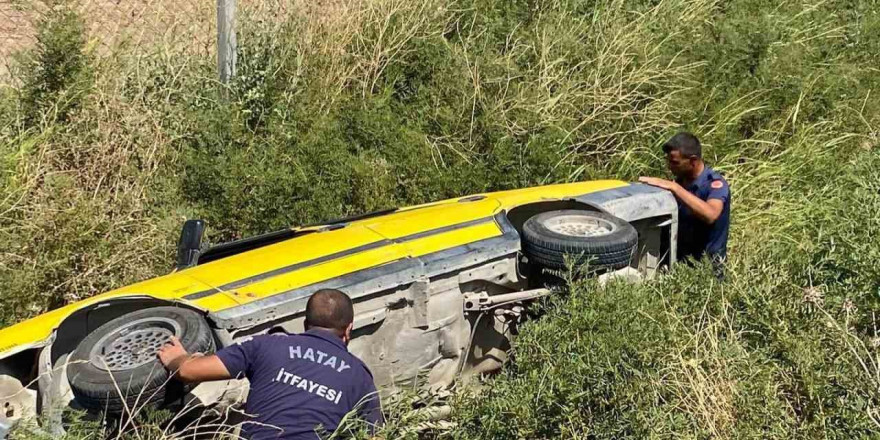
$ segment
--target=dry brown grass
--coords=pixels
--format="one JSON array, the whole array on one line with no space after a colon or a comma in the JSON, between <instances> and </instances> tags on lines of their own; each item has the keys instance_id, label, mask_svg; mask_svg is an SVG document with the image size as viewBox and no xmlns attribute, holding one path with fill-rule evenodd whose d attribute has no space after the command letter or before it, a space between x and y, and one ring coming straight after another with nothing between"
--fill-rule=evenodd
<instances>
[{"instance_id":1,"label":"dry brown grass","mask_svg":"<svg viewBox=\"0 0 880 440\"><path fill-rule=\"evenodd\" d=\"M216 9L214 1L125 1L83 0L54 8L73 7L85 22L88 40L85 49L94 60L94 69L89 75L89 92L68 124L52 125L57 107L47 107L36 126L24 131L11 131L15 124L4 127L2 142L18 153L9 157L15 178L7 180L0 206L0 239L8 244L0 256L0 279L6 280L6 291L19 293L4 297L5 320L12 321L170 270L170 242L184 212L157 212L158 205L176 209L167 199L177 187L159 182L175 160L174 135L169 133L167 123L178 123L160 108L170 95L180 92L180 74L194 59L211 59L214 50ZM51 1L0 2L0 39L13 39L17 44L0 46L0 64L10 65L14 52L34 46L36 24L46 16ZM0 82L16 88L22 85L0 71ZM168 75L159 74L160 82L144 69L158 66Z\"/></svg>"},{"instance_id":2,"label":"dry brown grass","mask_svg":"<svg viewBox=\"0 0 880 440\"><path fill-rule=\"evenodd\" d=\"M216 52L216 3L209 0L73 0L69 4L76 9L85 20L91 46L101 55L108 56L130 53L162 51L210 56ZM11 58L17 53L32 47L35 41L36 25L50 7L61 1L45 0L1 0L0 5L0 84L9 81Z\"/></svg>"},{"instance_id":3,"label":"dry brown grass","mask_svg":"<svg viewBox=\"0 0 880 440\"><path fill-rule=\"evenodd\" d=\"M240 39L258 36L264 38L269 52L277 59L295 59L296 72L289 74L295 78L307 77L317 83L309 87L321 91L324 110L330 109L345 89L357 88L365 96L374 92L378 81L386 67L403 55L409 42L414 39L440 35L451 17L447 8L448 2L435 0L416 2L403 0L307 1L282 1L247 1L239 5L240 26L247 30L239 35ZM281 41L296 41L295 47L281 47ZM273 35L289 37L273 39Z\"/></svg>"},{"instance_id":4,"label":"dry brown grass","mask_svg":"<svg viewBox=\"0 0 880 440\"><path fill-rule=\"evenodd\" d=\"M681 411L697 422L699 431L708 433L714 438L729 438L736 423L736 400L738 392L738 385L731 367L731 355L723 352L726 335L736 334L735 326L727 310L721 315L713 316L704 308L696 323L684 324L673 310L668 311L671 322L680 327L682 332L689 334L691 340L669 358L662 379L658 385L669 389L675 397ZM725 307L731 307L724 301ZM713 292L708 295L718 294Z\"/></svg>"},{"instance_id":5,"label":"dry brown grass","mask_svg":"<svg viewBox=\"0 0 880 440\"><path fill-rule=\"evenodd\" d=\"M157 176L161 167L173 160L171 141L160 125L161 116L147 106L140 106L122 98L113 90L120 85L112 75L98 77L97 90L68 125L54 127L34 136L27 132L6 141L20 144L19 154L15 158L17 177L7 189L0 213L1 235L9 245L0 258L0 276L7 274L13 279L7 289L33 292L31 297L11 297L6 300L11 317L26 316L47 306L54 307L85 298L108 289L152 276L171 264L167 245L171 224L157 223L155 215ZM27 242L13 237L31 237ZM83 130L89 131L90 136L81 136Z\"/></svg>"}]
</instances>

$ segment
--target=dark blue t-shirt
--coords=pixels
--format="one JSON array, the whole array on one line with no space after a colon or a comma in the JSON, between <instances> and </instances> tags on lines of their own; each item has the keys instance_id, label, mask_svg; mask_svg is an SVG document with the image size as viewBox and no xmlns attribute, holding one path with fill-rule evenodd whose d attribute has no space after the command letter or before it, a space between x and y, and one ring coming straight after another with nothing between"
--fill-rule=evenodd
<instances>
[{"instance_id":1,"label":"dark blue t-shirt","mask_svg":"<svg viewBox=\"0 0 880 440\"><path fill-rule=\"evenodd\" d=\"M726 256L730 221L730 208L731 198L728 183L719 173L706 166L703 171L686 189L704 201L715 199L723 201L723 209L721 214L713 224L708 224L696 217L688 207L679 200L678 259L690 257L697 259L705 255L723 260Z\"/></svg>"},{"instance_id":2,"label":"dark blue t-shirt","mask_svg":"<svg viewBox=\"0 0 880 440\"><path fill-rule=\"evenodd\" d=\"M252 418L250 422L245 422L242 428L242 436L253 440L276 439L318 439L318 432L332 433L347 413L356 408L361 417L375 425L383 422L379 401L371 373L363 362L349 352L341 339L328 331L313 329L301 334L276 333L254 337L219 350L217 355L233 377L246 377L251 384L245 410Z\"/></svg>"}]
</instances>

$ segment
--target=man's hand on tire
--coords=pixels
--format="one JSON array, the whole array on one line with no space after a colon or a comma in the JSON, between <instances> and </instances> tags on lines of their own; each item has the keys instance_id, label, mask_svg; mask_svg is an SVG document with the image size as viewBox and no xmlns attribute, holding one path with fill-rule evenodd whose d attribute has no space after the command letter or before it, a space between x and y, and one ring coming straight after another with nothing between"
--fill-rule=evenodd
<instances>
[{"instance_id":1,"label":"man's hand on tire","mask_svg":"<svg viewBox=\"0 0 880 440\"><path fill-rule=\"evenodd\" d=\"M214 380L224 380L232 378L222 361L215 355L206 355L200 352L189 354L177 337L172 337L157 353L160 361L175 378L185 383L190 383Z\"/></svg>"},{"instance_id":2,"label":"man's hand on tire","mask_svg":"<svg viewBox=\"0 0 880 440\"><path fill-rule=\"evenodd\" d=\"M188 359L190 356L177 337L172 336L172 338L164 345L160 348L157 354L162 364L172 373L176 372L184 361Z\"/></svg>"}]
</instances>

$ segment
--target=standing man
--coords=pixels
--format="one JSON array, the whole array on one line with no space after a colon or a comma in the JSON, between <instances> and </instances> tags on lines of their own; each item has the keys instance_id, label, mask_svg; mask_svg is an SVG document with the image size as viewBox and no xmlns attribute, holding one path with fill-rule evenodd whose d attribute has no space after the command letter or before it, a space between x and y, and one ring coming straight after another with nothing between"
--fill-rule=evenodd
<instances>
[{"instance_id":1,"label":"standing man","mask_svg":"<svg viewBox=\"0 0 880 440\"><path fill-rule=\"evenodd\" d=\"M674 181L650 177L641 177L638 181L671 191L675 196L679 205L678 254L680 259L688 258L699 259L705 256L711 259L716 275L719 279L723 278L723 264L726 258L730 219L730 195L728 183L722 176L703 162L700 141L692 133L682 132L675 135L663 145L668 167L675 177Z\"/></svg>"},{"instance_id":2,"label":"standing man","mask_svg":"<svg viewBox=\"0 0 880 440\"><path fill-rule=\"evenodd\" d=\"M323 288L311 296L306 304L305 332L300 334L274 333L256 336L219 350L215 355L189 355L175 337L157 353L161 361L170 371L176 371L176 377L185 382L196 382L245 377L249 380L250 388L245 411L253 418L242 425L242 436L252 440L275 439L318 439L318 431L332 433L346 414L356 408L361 417L375 426L384 422L372 375L363 362L346 350L353 326L353 303L347 295L337 290Z\"/></svg>"}]
</instances>

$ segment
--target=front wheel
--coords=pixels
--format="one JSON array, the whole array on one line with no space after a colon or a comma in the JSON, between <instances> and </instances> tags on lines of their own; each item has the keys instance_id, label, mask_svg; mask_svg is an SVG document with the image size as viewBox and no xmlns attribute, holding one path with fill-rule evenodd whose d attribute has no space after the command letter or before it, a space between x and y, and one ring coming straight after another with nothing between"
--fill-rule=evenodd
<instances>
[{"instance_id":1,"label":"front wheel","mask_svg":"<svg viewBox=\"0 0 880 440\"><path fill-rule=\"evenodd\" d=\"M588 264L592 270L618 269L628 266L634 257L638 240L638 234L634 227L624 220L605 213L582 210L559 210L538 214L528 219L523 226L523 251L529 259L547 268L557 270L566 269L565 254L573 257L576 264Z\"/></svg>"},{"instance_id":2,"label":"front wheel","mask_svg":"<svg viewBox=\"0 0 880 440\"><path fill-rule=\"evenodd\" d=\"M176 307L156 307L132 312L105 323L86 337L73 352L68 368L68 379L76 401L86 409L111 414L118 414L147 405L171 401L181 396L182 388L175 393L166 385L169 381L169 374L157 358L157 351L173 336L177 336L188 352L211 352L215 349L211 331L201 314L188 309Z\"/></svg>"}]
</instances>

